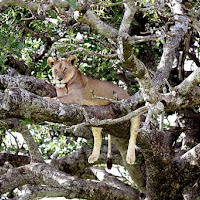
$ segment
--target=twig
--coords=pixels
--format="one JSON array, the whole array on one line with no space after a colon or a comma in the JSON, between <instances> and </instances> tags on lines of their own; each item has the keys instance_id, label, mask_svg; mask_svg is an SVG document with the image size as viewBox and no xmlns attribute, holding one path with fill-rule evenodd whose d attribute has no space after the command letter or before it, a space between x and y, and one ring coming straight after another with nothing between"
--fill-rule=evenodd
<instances>
[{"instance_id":1,"label":"twig","mask_svg":"<svg viewBox=\"0 0 200 200\"><path fill-rule=\"evenodd\" d=\"M102 40L95 36L93 36L95 40L96 40L102 44L106 47L113 51L114 52L116 52L116 48L113 46L111 45L113 44L109 44L106 40L102 41ZM111 42L110 41L110 43L111 43Z\"/></svg>"},{"instance_id":2,"label":"twig","mask_svg":"<svg viewBox=\"0 0 200 200\"><path fill-rule=\"evenodd\" d=\"M90 8L99 7L99 6L106 7L110 7L120 5L124 3L126 3L126 1L122 1L120 2L108 4L101 3L93 4L90 5Z\"/></svg>"},{"instance_id":3,"label":"twig","mask_svg":"<svg viewBox=\"0 0 200 200\"><path fill-rule=\"evenodd\" d=\"M91 90L92 98L97 99L106 100L111 102L112 103L119 104L123 104L123 99L122 101L118 101L116 96L117 94L114 90L113 93L113 99L99 96L97 96L94 94L94 90Z\"/></svg>"},{"instance_id":4,"label":"twig","mask_svg":"<svg viewBox=\"0 0 200 200\"><path fill-rule=\"evenodd\" d=\"M173 89L167 79L164 79L164 80L166 83L168 87L170 92L174 90Z\"/></svg>"},{"instance_id":5,"label":"twig","mask_svg":"<svg viewBox=\"0 0 200 200\"><path fill-rule=\"evenodd\" d=\"M20 148L19 145L18 141L16 136L15 136L9 131L8 130L9 133L14 139L17 147L16 154L18 154ZM11 138L10 137L11 144L13 147L12 142Z\"/></svg>"},{"instance_id":6,"label":"twig","mask_svg":"<svg viewBox=\"0 0 200 200\"><path fill-rule=\"evenodd\" d=\"M42 34L32 30L28 27L26 26L20 25L19 28L24 29L31 33L31 34L40 38L44 41L48 42L51 41L51 38L46 36L45 37L43 32Z\"/></svg>"},{"instance_id":7,"label":"twig","mask_svg":"<svg viewBox=\"0 0 200 200\"><path fill-rule=\"evenodd\" d=\"M163 123L165 112L164 110L160 115L160 119L159 130L162 131L163 131ZM166 94L167 92L167 88L165 87L163 87L163 94Z\"/></svg>"},{"instance_id":8,"label":"twig","mask_svg":"<svg viewBox=\"0 0 200 200\"><path fill-rule=\"evenodd\" d=\"M102 54L95 52L89 50L74 44L66 44L65 46L55 47L51 50L53 51L61 49L67 48L67 46L70 46L76 48L75 50L72 50L62 54L62 56L64 56L72 54L79 52L88 54L93 55L94 55L100 58L104 58L108 59L117 58L117 54L107 54L109 55Z\"/></svg>"},{"instance_id":9,"label":"twig","mask_svg":"<svg viewBox=\"0 0 200 200\"><path fill-rule=\"evenodd\" d=\"M198 57L194 54L196 53L188 52L189 59L193 60L198 67L200 67L200 63L199 58L196 58Z\"/></svg>"}]
</instances>

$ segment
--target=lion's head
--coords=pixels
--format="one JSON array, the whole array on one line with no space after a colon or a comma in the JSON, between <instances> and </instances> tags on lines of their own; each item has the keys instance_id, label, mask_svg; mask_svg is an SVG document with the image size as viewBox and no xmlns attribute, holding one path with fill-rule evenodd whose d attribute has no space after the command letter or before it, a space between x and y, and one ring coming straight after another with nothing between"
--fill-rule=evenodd
<instances>
[{"instance_id":1,"label":"lion's head","mask_svg":"<svg viewBox=\"0 0 200 200\"><path fill-rule=\"evenodd\" d=\"M75 66L77 59L77 57L72 55L65 59L65 58L60 60L60 61L55 59L51 57L50 56L47 60L47 64L51 67L53 75L56 85L56 87L62 88L66 86L66 82L67 83L70 81L74 74L76 69L75 70Z\"/></svg>"}]
</instances>

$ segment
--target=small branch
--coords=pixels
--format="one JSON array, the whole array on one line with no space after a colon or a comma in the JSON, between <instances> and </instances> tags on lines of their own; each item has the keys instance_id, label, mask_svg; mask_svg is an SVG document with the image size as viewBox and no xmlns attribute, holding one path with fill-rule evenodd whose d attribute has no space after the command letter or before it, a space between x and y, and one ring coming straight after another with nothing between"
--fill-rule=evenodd
<instances>
[{"instance_id":1,"label":"small branch","mask_svg":"<svg viewBox=\"0 0 200 200\"><path fill-rule=\"evenodd\" d=\"M24 21L28 23L28 25L31 21L36 20L42 20L46 19L46 15L37 15L36 13L32 12L31 11L32 15L32 16L28 18L24 18L20 19L17 23L23 22Z\"/></svg>"},{"instance_id":2,"label":"small branch","mask_svg":"<svg viewBox=\"0 0 200 200\"><path fill-rule=\"evenodd\" d=\"M103 3L92 4L91 3L90 8L98 7L102 6L100 7L111 7L119 5L122 5L120 4L127 2L125 0L121 2L107 4Z\"/></svg>"},{"instance_id":3,"label":"small branch","mask_svg":"<svg viewBox=\"0 0 200 200\"><path fill-rule=\"evenodd\" d=\"M91 55L95 55L96 57L110 59L117 58L117 54L109 54L107 55L94 52L79 46L74 44L66 44L66 46L62 46L54 47L50 53L53 51L61 49L63 49L67 48L67 46L71 46L77 49L69 51L65 53L60 54L63 56L66 56L79 52Z\"/></svg>"},{"instance_id":4,"label":"small branch","mask_svg":"<svg viewBox=\"0 0 200 200\"><path fill-rule=\"evenodd\" d=\"M162 132L163 130L163 124L165 113L164 109L163 112L162 111L159 117L160 119L159 126L159 131ZM167 88L165 87L163 87L163 94L166 94L167 92Z\"/></svg>"},{"instance_id":5,"label":"small branch","mask_svg":"<svg viewBox=\"0 0 200 200\"><path fill-rule=\"evenodd\" d=\"M16 145L17 149L16 150L16 154L20 153L19 152L20 147L19 146L18 142L17 137L12 134L12 133L8 131L9 134L14 138ZM10 140L11 146L14 146L12 143L11 137Z\"/></svg>"},{"instance_id":6,"label":"small branch","mask_svg":"<svg viewBox=\"0 0 200 200\"><path fill-rule=\"evenodd\" d=\"M167 79L164 79L165 82L168 87L169 91L172 92L174 90L170 84ZM167 92L163 93L166 94L166 93Z\"/></svg>"},{"instance_id":7,"label":"small branch","mask_svg":"<svg viewBox=\"0 0 200 200\"><path fill-rule=\"evenodd\" d=\"M150 35L146 36L133 36L128 38L129 43L132 44L136 44L145 42L150 41L157 41L158 40L163 36L159 35Z\"/></svg>"},{"instance_id":8,"label":"small branch","mask_svg":"<svg viewBox=\"0 0 200 200\"><path fill-rule=\"evenodd\" d=\"M193 60L197 66L198 67L200 68L200 63L199 58L197 58L195 54L190 52L188 52L189 59Z\"/></svg>"},{"instance_id":9,"label":"small branch","mask_svg":"<svg viewBox=\"0 0 200 200\"><path fill-rule=\"evenodd\" d=\"M30 132L26 126L22 126L22 125L18 127L17 126L16 131L17 131L21 133L28 147L29 152L31 157L31 162L40 163L44 163L44 159L43 159L41 154L38 148L38 146L35 141L33 137Z\"/></svg>"},{"instance_id":10,"label":"small branch","mask_svg":"<svg viewBox=\"0 0 200 200\"><path fill-rule=\"evenodd\" d=\"M144 107L139 108L136 110L132 112L131 112L124 116L116 119L104 119L106 120L91 119L90 121L81 123L81 124L76 125L72 126L69 128L67 129L69 130L76 131L77 129L78 128L84 126L95 126L99 127L97 126L107 125L111 125L116 124L121 122L130 120L131 118L142 114L147 111L147 107L146 106L142 106Z\"/></svg>"},{"instance_id":11,"label":"small branch","mask_svg":"<svg viewBox=\"0 0 200 200\"><path fill-rule=\"evenodd\" d=\"M7 129L11 129L20 133L21 133L28 147L29 152L31 156L31 161L34 162L38 162L43 163L44 161L44 160L41 155L41 154L38 149L38 147L33 137L27 127L22 125L19 120L20 119L10 119L8 120L1 120L0 122L0 126L5 127Z\"/></svg>"},{"instance_id":12,"label":"small branch","mask_svg":"<svg viewBox=\"0 0 200 200\"><path fill-rule=\"evenodd\" d=\"M44 33L42 33L42 34L37 32L30 29L29 27L20 25L19 28L24 29L29 32L33 35L38 37L42 39L44 41L49 43L51 43L49 42L54 43L52 42L50 37L44 36Z\"/></svg>"}]
</instances>

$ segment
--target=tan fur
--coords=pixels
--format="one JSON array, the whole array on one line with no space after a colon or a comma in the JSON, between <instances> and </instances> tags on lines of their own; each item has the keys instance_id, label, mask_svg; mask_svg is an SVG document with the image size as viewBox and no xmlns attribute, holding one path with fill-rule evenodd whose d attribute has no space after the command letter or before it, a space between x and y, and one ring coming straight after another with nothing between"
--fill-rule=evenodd
<instances>
[{"instance_id":1,"label":"tan fur","mask_svg":"<svg viewBox=\"0 0 200 200\"><path fill-rule=\"evenodd\" d=\"M50 100L55 102L59 101L65 104L70 103L75 103L81 105L97 106L101 106L110 104L110 101L106 100L102 100L93 98L91 90L97 96L104 97L112 99L113 97L113 92L117 93L117 97L119 100L126 99L129 97L128 93L113 83L90 78L82 74L75 66L77 59L75 56L71 56L66 59L62 59L59 61L53 58L48 58L47 62L50 66L52 70L54 79L56 84L57 97ZM129 146L128 150L127 159L126 159L129 164L133 164L135 160L135 145L137 133L136 133L135 129L139 127L139 117L137 116L132 121L136 122L136 124L132 124L130 132L131 132L131 136L129 142ZM92 155L91 155L88 160L91 164L98 159L100 153L101 141L102 140L101 135L101 128L93 127L92 129L94 137L94 147Z\"/></svg>"}]
</instances>

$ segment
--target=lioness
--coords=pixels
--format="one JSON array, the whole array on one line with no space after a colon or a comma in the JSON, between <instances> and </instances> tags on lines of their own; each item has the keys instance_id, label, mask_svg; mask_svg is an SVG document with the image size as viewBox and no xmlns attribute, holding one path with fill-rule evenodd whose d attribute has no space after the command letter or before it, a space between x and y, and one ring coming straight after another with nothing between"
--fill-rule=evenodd
<instances>
[{"instance_id":1,"label":"lioness","mask_svg":"<svg viewBox=\"0 0 200 200\"><path fill-rule=\"evenodd\" d=\"M96 106L101 106L110 104L110 101L106 100L98 99L93 98L92 90L96 96L104 97L112 99L113 97L113 92L116 92L118 100L126 99L129 97L128 93L113 83L90 78L82 74L75 66L78 57L72 55L66 59L64 58L59 61L51 57L48 58L47 63L51 67L56 86L57 97L50 100L55 102L58 101L64 104L73 103L81 105ZM137 133L135 130L139 129L140 120L139 115L131 119L130 136L127 154L126 159L127 163L132 164L135 162L135 148ZM92 163L98 160L100 154L100 150L102 141L102 137L101 134L102 128L96 127L92 127L92 130L94 138L94 146L92 154L88 159L88 163Z\"/></svg>"}]
</instances>

